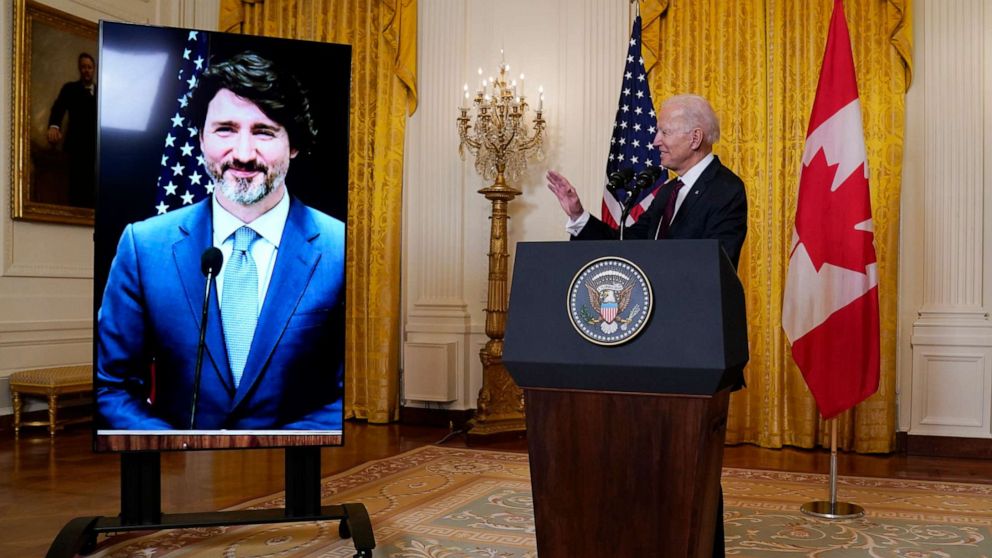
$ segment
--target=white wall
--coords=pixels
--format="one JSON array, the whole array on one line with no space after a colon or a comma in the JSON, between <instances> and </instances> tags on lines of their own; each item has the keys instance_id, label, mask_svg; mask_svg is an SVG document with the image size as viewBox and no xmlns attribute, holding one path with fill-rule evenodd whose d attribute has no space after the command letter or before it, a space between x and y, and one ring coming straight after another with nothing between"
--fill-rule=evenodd
<instances>
[{"instance_id":1,"label":"white wall","mask_svg":"<svg viewBox=\"0 0 992 558\"><path fill-rule=\"evenodd\" d=\"M992 163L992 4L986 0L915 0L915 78L907 97L907 130L902 199L899 344L900 396L899 427L911 434L992 438L992 310Z\"/></svg>"},{"instance_id":2,"label":"white wall","mask_svg":"<svg viewBox=\"0 0 992 558\"><path fill-rule=\"evenodd\" d=\"M4 176L0 209L0 414L11 414L7 376L14 371L28 368L92 362L93 280L93 227L69 226L11 220L10 156L11 95L13 44L13 2L5 0L0 7L0 42L4 49L0 61L0 83L8 84L4 94L8 101L0 104L0 130L4 131L0 153L0 176ZM94 21L102 19L147 24L214 29L218 26L219 0L41 0L46 4L68 13Z\"/></svg>"},{"instance_id":3,"label":"white wall","mask_svg":"<svg viewBox=\"0 0 992 558\"><path fill-rule=\"evenodd\" d=\"M486 77L497 74L501 47L514 77L524 72L526 93L534 103L539 85L545 88L546 160L531 162L527 175L510 185L524 192L509 205L511 254L516 240L566 240L564 215L542 178L549 167L570 176L587 206L599 210L605 162L632 19L627 0L505 0L497 3L474 0L419 0L419 107L408 127L405 153L403 301L404 307L404 404L425 407L427 399L447 409L474 409L481 382L479 351L488 339L484 332L488 261L490 203L476 191L488 184L475 172L470 154L464 163L458 158L458 136L455 124L464 82L474 91L479 85L477 70L481 65Z\"/></svg>"}]
</instances>

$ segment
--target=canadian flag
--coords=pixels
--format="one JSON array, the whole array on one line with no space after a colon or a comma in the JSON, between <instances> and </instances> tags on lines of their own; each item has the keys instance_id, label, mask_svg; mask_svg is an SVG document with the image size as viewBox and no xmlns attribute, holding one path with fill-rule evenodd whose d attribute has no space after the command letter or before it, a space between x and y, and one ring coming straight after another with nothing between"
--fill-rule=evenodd
<instances>
[{"instance_id":1,"label":"canadian flag","mask_svg":"<svg viewBox=\"0 0 992 558\"><path fill-rule=\"evenodd\" d=\"M879 362L878 271L875 251L866 155L859 98L850 40L841 0L835 0L819 82L807 133L783 304L782 325L792 347L792 354L824 418L829 419L861 402L876 392L879 384Z\"/></svg>"}]
</instances>

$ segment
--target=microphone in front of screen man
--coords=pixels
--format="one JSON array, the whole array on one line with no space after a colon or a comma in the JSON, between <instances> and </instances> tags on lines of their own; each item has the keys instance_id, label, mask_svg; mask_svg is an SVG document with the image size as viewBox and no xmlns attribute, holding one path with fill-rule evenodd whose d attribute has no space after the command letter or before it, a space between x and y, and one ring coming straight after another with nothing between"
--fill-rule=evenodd
<instances>
[{"instance_id":1,"label":"microphone in front of screen man","mask_svg":"<svg viewBox=\"0 0 992 558\"><path fill-rule=\"evenodd\" d=\"M199 337L195 366L190 421L190 430L195 429L195 420L202 365L203 353L205 345L205 336L208 313L212 279L216 277L223 263L223 255L219 248L211 246L202 253L201 260L201 271L206 276L205 285L204 300L201 315Z\"/></svg>"}]
</instances>

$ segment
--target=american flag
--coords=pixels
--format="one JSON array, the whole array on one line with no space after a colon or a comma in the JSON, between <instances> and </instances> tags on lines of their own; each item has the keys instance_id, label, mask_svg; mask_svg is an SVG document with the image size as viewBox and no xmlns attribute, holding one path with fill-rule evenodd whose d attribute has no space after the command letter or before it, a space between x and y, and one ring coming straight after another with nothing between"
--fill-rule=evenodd
<instances>
[{"instance_id":1,"label":"american flag","mask_svg":"<svg viewBox=\"0 0 992 558\"><path fill-rule=\"evenodd\" d=\"M643 59L641 55L641 19L638 15L633 24L626 60L623 80L606 169L606 176L621 169L631 168L636 174L650 167L660 167L660 156L652 144L657 128L657 120L652 101ZM605 187L601 215L602 221L617 229L622 210L620 201ZM636 204L628 216L627 225L632 225L646 209L654 198L657 188L652 187L642 191Z\"/></svg>"},{"instance_id":2,"label":"american flag","mask_svg":"<svg viewBox=\"0 0 992 558\"><path fill-rule=\"evenodd\" d=\"M208 48L207 33L191 30L183 47L182 58L177 78L182 83L179 96L176 101L174 115L170 117L171 124L163 140L160 171L158 179L155 210L158 215L192 204L213 193L213 185L207 172L199 145L198 130L189 119L187 109L193 91L196 87L199 77L206 68Z\"/></svg>"}]
</instances>

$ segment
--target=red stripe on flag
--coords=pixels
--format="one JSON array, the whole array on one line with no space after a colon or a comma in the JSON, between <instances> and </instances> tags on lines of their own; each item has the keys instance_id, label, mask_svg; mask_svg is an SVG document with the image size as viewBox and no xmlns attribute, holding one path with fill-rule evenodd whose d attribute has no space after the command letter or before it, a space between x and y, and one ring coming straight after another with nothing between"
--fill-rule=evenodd
<instances>
[{"instance_id":1,"label":"red stripe on flag","mask_svg":"<svg viewBox=\"0 0 992 558\"><path fill-rule=\"evenodd\" d=\"M792 354L798 365L824 419L829 419L870 397L878 389L880 356L879 345L878 290L877 286L848 305L832 314L827 320L796 341L792 347Z\"/></svg>"}]
</instances>

